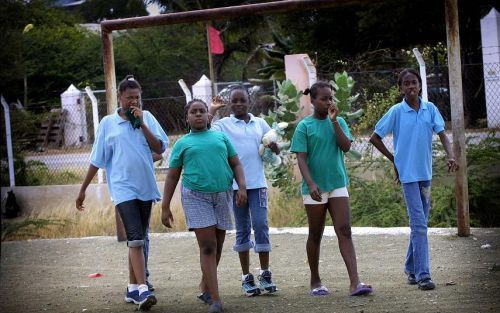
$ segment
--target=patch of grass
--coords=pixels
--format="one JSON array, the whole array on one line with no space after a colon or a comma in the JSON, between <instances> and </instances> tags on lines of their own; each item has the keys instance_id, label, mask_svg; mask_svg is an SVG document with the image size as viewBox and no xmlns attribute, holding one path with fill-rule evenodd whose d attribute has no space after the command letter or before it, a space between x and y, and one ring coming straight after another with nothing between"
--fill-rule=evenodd
<instances>
[{"instance_id":1,"label":"patch of grass","mask_svg":"<svg viewBox=\"0 0 500 313\"><path fill-rule=\"evenodd\" d=\"M21 217L17 222L8 222L5 229L2 233L2 240L46 239L79 237L98 236L112 236L116 235L116 228L115 207L111 205L99 208L87 206L85 211L81 212L76 210L73 203L68 203L68 205L55 207L49 209L39 210L33 210L31 214ZM150 229L151 232L186 231L183 211L180 204L180 198L174 196L172 203L172 210L175 219L172 230L168 229L161 224L161 203L158 203L153 206Z\"/></svg>"},{"instance_id":2,"label":"patch of grass","mask_svg":"<svg viewBox=\"0 0 500 313\"><path fill-rule=\"evenodd\" d=\"M268 199L269 201L268 206L269 224L273 227L298 227L307 225L307 218L305 212L304 206L302 201L302 197L298 194L294 196L282 192L277 188L269 187Z\"/></svg>"},{"instance_id":3,"label":"patch of grass","mask_svg":"<svg viewBox=\"0 0 500 313\"><path fill-rule=\"evenodd\" d=\"M42 233L54 228L64 228L68 226L69 222L65 220L57 219L31 218L26 218L19 221L10 222L7 224L5 224L5 229L2 229L2 241L7 240L21 240L26 239L39 238L43 237Z\"/></svg>"}]
</instances>

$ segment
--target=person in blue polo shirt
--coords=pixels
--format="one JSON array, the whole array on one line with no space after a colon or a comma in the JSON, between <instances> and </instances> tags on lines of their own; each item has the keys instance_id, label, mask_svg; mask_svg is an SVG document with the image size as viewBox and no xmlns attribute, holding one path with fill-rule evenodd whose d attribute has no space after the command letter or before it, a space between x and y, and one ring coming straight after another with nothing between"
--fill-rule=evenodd
<instances>
[{"instance_id":1,"label":"person in blue polo shirt","mask_svg":"<svg viewBox=\"0 0 500 313\"><path fill-rule=\"evenodd\" d=\"M450 172L456 171L458 168L450 142L445 132L444 121L439 111L435 105L420 98L422 82L420 75L413 69L405 69L399 74L398 84L404 99L399 103L392 106L378 122L369 141L394 164L396 180L402 184L403 193L407 207L411 232L408 250L406 255L405 270L408 283L413 285L417 284L420 290L434 290L435 285L431 278L429 266L429 253L427 232L430 203L432 172L432 139L433 133L437 133L447 155L447 165ZM381 139L391 132L393 136L394 155L389 151Z\"/></svg>"},{"instance_id":2,"label":"person in blue polo shirt","mask_svg":"<svg viewBox=\"0 0 500 313\"><path fill-rule=\"evenodd\" d=\"M120 107L113 114L106 116L101 120L92 150L90 164L88 171L76 200L76 209L84 211L85 191L100 167L106 170L106 179L110 195L119 213L125 227L129 252L129 284L126 291L125 301L138 304L140 310L149 310L157 301L154 295L148 288L146 281L144 248L152 207L152 203L160 200L161 196L156 183L153 165L153 153L160 154L164 152L168 145L168 138L158 122L150 112L141 110L140 106L141 94L141 87L132 75L128 75L118 86L118 96Z\"/></svg>"},{"instance_id":3,"label":"person in blue polo shirt","mask_svg":"<svg viewBox=\"0 0 500 313\"><path fill-rule=\"evenodd\" d=\"M229 96L229 106L232 112L231 116L222 118L212 123L212 129L226 134L234 145L243 166L246 182L248 201L244 206L238 206L234 203L234 212L236 224L236 242L233 248L238 253L242 272L242 292L249 297L259 295L262 291L273 293L277 291L276 285L272 280L272 275L269 265L269 256L271 249L268 222L268 195L263 162L259 152L259 146L265 133L269 132L270 128L266 121L248 112L250 104L248 91L241 85L237 85L231 88ZM260 265L259 286L255 284L254 276L250 271L250 260L249 251L252 247L259 256ZM221 101L214 101L210 108L210 112L213 116L216 111L226 105ZM272 143L268 147L278 155L279 149L276 143ZM253 226L255 243L251 239L251 230ZM233 181L233 189L237 192L238 188L237 184Z\"/></svg>"}]
</instances>

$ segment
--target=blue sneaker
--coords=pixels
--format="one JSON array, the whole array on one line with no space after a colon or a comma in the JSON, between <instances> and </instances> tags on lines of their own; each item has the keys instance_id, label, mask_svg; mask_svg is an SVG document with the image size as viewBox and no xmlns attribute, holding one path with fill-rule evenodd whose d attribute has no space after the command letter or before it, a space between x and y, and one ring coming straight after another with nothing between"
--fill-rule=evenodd
<instances>
[{"instance_id":1,"label":"blue sneaker","mask_svg":"<svg viewBox=\"0 0 500 313\"><path fill-rule=\"evenodd\" d=\"M146 291L145 291L139 295L139 303L138 310L146 311L150 309L151 307L157 303L157 300L154 294L148 290Z\"/></svg>"},{"instance_id":2,"label":"blue sneaker","mask_svg":"<svg viewBox=\"0 0 500 313\"><path fill-rule=\"evenodd\" d=\"M139 292L138 290L130 291L129 292L128 288L126 289L125 302L130 303L139 304Z\"/></svg>"},{"instance_id":3,"label":"blue sneaker","mask_svg":"<svg viewBox=\"0 0 500 313\"><path fill-rule=\"evenodd\" d=\"M210 306L208 312L209 313L224 313L221 302L213 302Z\"/></svg>"},{"instance_id":4,"label":"blue sneaker","mask_svg":"<svg viewBox=\"0 0 500 313\"><path fill-rule=\"evenodd\" d=\"M261 275L258 276L259 283L261 291L266 291L269 293L273 293L277 291L277 287L276 286L272 281L272 273L268 270L264 270Z\"/></svg>"},{"instance_id":5,"label":"blue sneaker","mask_svg":"<svg viewBox=\"0 0 500 313\"><path fill-rule=\"evenodd\" d=\"M242 290L247 297L250 297L260 295L261 292L259 288L255 285L254 277L250 272L242 282Z\"/></svg>"}]
</instances>

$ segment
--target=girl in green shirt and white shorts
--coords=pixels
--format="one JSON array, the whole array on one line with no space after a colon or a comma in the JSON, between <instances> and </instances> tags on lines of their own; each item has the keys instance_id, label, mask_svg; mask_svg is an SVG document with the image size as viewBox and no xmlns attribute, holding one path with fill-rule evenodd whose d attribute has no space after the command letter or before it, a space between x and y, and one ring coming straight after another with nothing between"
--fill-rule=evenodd
<instances>
[{"instance_id":1,"label":"girl in green shirt and white shorts","mask_svg":"<svg viewBox=\"0 0 500 313\"><path fill-rule=\"evenodd\" d=\"M326 82L318 82L303 92L310 95L314 108L314 113L300 121L296 128L292 141L291 151L297 153L298 166L303 177L302 184L302 193L309 224L309 233L306 248L311 275L310 284L310 295L315 296L329 295L329 289L323 285L319 273L319 266L320 246L323 234L327 212L331 215L338 240L340 251L347 269L350 280L350 296L369 295L372 291L371 286L360 282L357 270L356 256L351 234L349 198L347 188L348 178L344 162L344 153L350 150L352 138L347 124L343 118L338 116L338 108L333 104L332 86Z\"/></svg>"}]
</instances>

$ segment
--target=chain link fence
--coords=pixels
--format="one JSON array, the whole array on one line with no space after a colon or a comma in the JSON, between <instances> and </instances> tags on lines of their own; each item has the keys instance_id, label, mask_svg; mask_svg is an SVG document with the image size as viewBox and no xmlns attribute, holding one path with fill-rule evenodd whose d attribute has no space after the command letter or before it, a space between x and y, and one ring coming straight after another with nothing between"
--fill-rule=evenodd
<instances>
[{"instance_id":1,"label":"chain link fence","mask_svg":"<svg viewBox=\"0 0 500 313\"><path fill-rule=\"evenodd\" d=\"M27 110L18 105L11 106L10 112L13 143L15 150L16 185L35 185L78 184L82 182L88 168L90 152L94 141L94 118L99 120L107 114L104 90L98 90L94 92L98 106L93 108L92 101L86 93L80 91L73 96L73 105L64 105L54 109L49 109L43 105L32 105ZM500 129L500 63L463 65L463 75L464 114L466 127L466 135L478 138L486 136L488 129ZM147 93L142 101L144 109L149 111L155 116L169 136L171 143L185 133L186 127L184 112L186 99L176 82L162 82L162 84L147 83L143 84L143 89L160 87L165 89L169 97L147 98ZM390 87L397 85L397 70L385 70L387 71L357 72L350 73L356 82L356 92L361 94L356 106L362 107L370 93L387 91ZM448 80L448 71L446 67L427 67L428 100L437 105L447 123L451 120ZM257 116L277 106L272 96L277 93L277 87L273 82L256 88L253 84L243 84L249 92L251 100L250 112ZM352 149L362 153L373 153L373 149L368 140L370 134L357 134ZM2 186L8 186L7 155L5 145L1 146ZM218 83L218 95L227 100L229 87L237 82ZM156 163L160 180L164 179L165 161ZM229 108L222 108L218 113L220 117L229 115ZM5 133L4 113L0 118L4 143ZM329 79L333 76L328 73L319 73L320 79ZM392 149L392 140L389 136L383 140ZM201 99L208 103L212 99ZM448 124L447 129L452 129Z\"/></svg>"}]
</instances>

